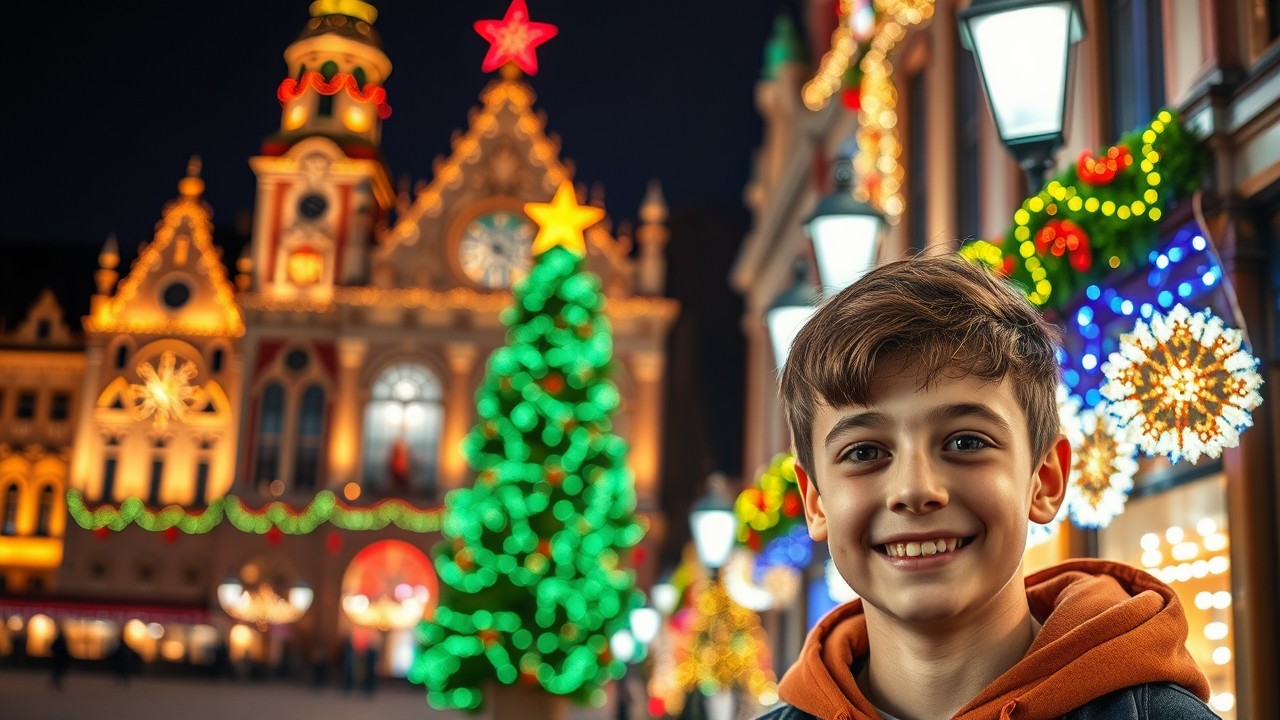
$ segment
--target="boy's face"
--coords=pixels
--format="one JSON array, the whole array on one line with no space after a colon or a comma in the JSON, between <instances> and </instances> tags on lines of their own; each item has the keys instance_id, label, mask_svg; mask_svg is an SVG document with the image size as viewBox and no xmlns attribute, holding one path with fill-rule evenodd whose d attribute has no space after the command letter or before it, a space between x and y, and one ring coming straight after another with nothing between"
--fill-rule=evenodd
<instances>
[{"instance_id":1,"label":"boy's face","mask_svg":"<svg viewBox=\"0 0 1280 720\"><path fill-rule=\"evenodd\" d=\"M882 613L910 623L972 619L999 608L1000 597L1024 593L1019 578L1029 519L1045 524L1055 516L1063 497L1065 472L1070 466L1070 447L1062 437L1044 457L1032 458L1027 421L1008 380L994 383L977 378L944 379L926 391L918 391L914 369L896 369L875 376L876 395L869 406L828 407L820 404L813 426L814 468L797 468L811 538L828 542L836 568L867 605L867 613Z\"/></svg>"}]
</instances>

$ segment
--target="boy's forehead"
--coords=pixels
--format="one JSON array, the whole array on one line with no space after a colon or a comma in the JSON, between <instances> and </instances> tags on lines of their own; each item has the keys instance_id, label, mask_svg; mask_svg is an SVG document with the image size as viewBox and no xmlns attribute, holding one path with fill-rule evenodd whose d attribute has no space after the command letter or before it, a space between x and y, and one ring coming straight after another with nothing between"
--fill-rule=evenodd
<instances>
[{"instance_id":1,"label":"boy's forehead","mask_svg":"<svg viewBox=\"0 0 1280 720\"><path fill-rule=\"evenodd\" d=\"M814 440L819 444L829 429L844 418L855 415L876 415L891 420L918 420L942 417L946 409L971 407L988 410L1011 425L1026 424L1025 415L1007 378L995 381L971 375L960 376L946 375L925 386L916 373L899 367L891 372L877 373L871 384L871 396L866 403L834 403L823 397L817 402L813 426Z\"/></svg>"}]
</instances>

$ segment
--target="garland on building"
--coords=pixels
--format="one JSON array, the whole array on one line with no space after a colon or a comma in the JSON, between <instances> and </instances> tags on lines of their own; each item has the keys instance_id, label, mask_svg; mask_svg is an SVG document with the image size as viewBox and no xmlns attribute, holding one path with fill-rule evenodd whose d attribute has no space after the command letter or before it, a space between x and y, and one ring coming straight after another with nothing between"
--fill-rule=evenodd
<instances>
[{"instance_id":1,"label":"garland on building","mask_svg":"<svg viewBox=\"0 0 1280 720\"><path fill-rule=\"evenodd\" d=\"M374 104L379 118L385 120L391 116L392 108L387 104L385 87L368 83L362 88L359 82L351 73L336 73L328 80L318 71L308 71L303 73L299 79L285 78L278 87L277 96L282 105L298 98L309 89L313 89L321 95L332 96L344 90L355 102L366 102Z\"/></svg>"},{"instance_id":2,"label":"garland on building","mask_svg":"<svg viewBox=\"0 0 1280 720\"><path fill-rule=\"evenodd\" d=\"M440 528L442 512L441 508L419 509L403 499L393 498L382 500L368 507L355 507L344 504L329 490L320 491L307 506L300 510L278 500L260 509L249 508L240 497L230 495L215 499L202 509L188 508L174 504L158 510L150 509L141 498L128 497L118 505L108 503L89 509L80 491L73 488L66 493L68 511L75 522L84 529L120 531L132 524L147 531L159 532L176 529L188 534L205 534L225 520L241 532L263 534L276 530L285 534L307 534L326 522L343 529L355 531L379 530L393 524L402 529L417 533L437 532Z\"/></svg>"},{"instance_id":3,"label":"garland on building","mask_svg":"<svg viewBox=\"0 0 1280 720\"><path fill-rule=\"evenodd\" d=\"M1206 159L1196 139L1169 110L1162 110L1148 126L1125 135L1117 144L1096 156L1085 150L1076 163L1055 177L1041 190L1025 200L1014 215L1014 223L1003 239L995 241L977 240L965 244L959 252L968 259L984 263L1018 284L1035 306L1058 311L1087 285L1098 282L1113 272L1130 269L1143 262L1158 240L1157 224L1170 203L1189 196L1199 184Z\"/></svg>"},{"instance_id":4,"label":"garland on building","mask_svg":"<svg viewBox=\"0 0 1280 720\"><path fill-rule=\"evenodd\" d=\"M772 541L790 533L795 526L804 524L803 506L795 471L795 457L790 454L778 454L772 460L769 466L757 479L754 485L742 491L735 500L734 509L738 519L738 544L759 553Z\"/></svg>"},{"instance_id":5,"label":"garland on building","mask_svg":"<svg viewBox=\"0 0 1280 720\"><path fill-rule=\"evenodd\" d=\"M462 446L477 477L475 486L454 491L446 499L445 538L434 551L442 589L436 615L418 627L421 649L409 673L409 680L426 686L428 703L438 708L480 709L485 684L525 684L581 702L603 703L605 682L622 675L625 665L611 656L608 639L626 624L627 610L642 603L623 555L640 541L644 531L634 518L635 496L626 462L626 443L610 429L621 398L609 378L613 343L599 279L583 269L583 231L603 217L602 209L577 206L571 182L564 182L551 203L526 205L526 213L541 225L533 246L538 258L529 275L514 287L513 305L501 316L508 328L507 343L490 357L485 379L477 394L478 422Z\"/></svg>"}]
</instances>

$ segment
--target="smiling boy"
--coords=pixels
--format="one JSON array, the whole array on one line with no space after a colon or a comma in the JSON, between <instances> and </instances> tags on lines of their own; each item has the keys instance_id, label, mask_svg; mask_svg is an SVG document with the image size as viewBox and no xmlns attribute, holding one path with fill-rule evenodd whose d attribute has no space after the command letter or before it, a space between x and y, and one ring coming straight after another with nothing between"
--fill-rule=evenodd
<instances>
[{"instance_id":1,"label":"smiling boy","mask_svg":"<svg viewBox=\"0 0 1280 720\"><path fill-rule=\"evenodd\" d=\"M1075 560L1023 579L1022 565L1028 522L1049 523L1061 507L1071 464L1071 447L1060 434L1056 403L1056 332L1015 290L981 269L952 255L896 261L877 268L823 305L794 340L779 390L797 454L796 470L811 538L828 544L833 563L860 598L833 610L811 631L799 658L779 685L783 705L764 716L773 720L851 720L1209 718L1207 682L1185 648L1187 624L1176 593L1153 577L1134 568L1101 560Z\"/></svg>"}]
</instances>

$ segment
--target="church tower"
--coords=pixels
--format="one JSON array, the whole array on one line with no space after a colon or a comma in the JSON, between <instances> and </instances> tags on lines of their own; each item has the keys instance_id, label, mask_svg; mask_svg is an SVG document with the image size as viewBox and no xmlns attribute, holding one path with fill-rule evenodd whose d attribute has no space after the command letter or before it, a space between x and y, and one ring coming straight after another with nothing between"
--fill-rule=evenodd
<instances>
[{"instance_id":1,"label":"church tower","mask_svg":"<svg viewBox=\"0 0 1280 720\"><path fill-rule=\"evenodd\" d=\"M310 5L311 16L298 39L285 50L287 73L276 93L282 108L280 130L264 142L262 154L249 161L259 181L252 242L252 289L270 297L325 302L332 298L334 286L364 283L368 276L367 257L376 229L395 198L380 148L381 123L391 114L383 84L392 69L373 24L378 12L373 6L360 0L317 0Z\"/></svg>"}]
</instances>

